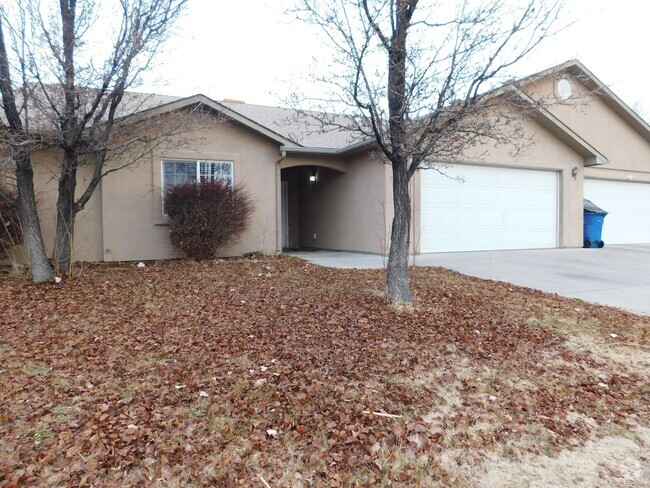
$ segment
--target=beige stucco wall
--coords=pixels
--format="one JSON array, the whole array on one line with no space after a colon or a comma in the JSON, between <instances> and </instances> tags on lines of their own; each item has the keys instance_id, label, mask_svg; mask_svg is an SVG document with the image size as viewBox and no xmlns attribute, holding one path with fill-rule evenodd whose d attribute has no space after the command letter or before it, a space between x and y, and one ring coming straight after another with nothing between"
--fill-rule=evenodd
<instances>
[{"instance_id":1,"label":"beige stucco wall","mask_svg":"<svg viewBox=\"0 0 650 488\"><path fill-rule=\"evenodd\" d=\"M32 163L34 170L34 184L43 237L47 251L50 255L53 251L56 222L56 205L58 194L58 180L60 161L59 155L52 151L40 151L32 154ZM100 184L84 209L78 215L76 221L73 245L73 259L77 261L102 261L102 218L101 203L102 185ZM76 192L78 198L86 188L92 174L92 167L81 167L78 172L78 183Z\"/></svg>"},{"instance_id":2,"label":"beige stucco wall","mask_svg":"<svg viewBox=\"0 0 650 488\"><path fill-rule=\"evenodd\" d=\"M169 229L161 207L161 163L164 158L182 159L233 160L235 185L243 185L251 195L255 206L250 225L237 242L220 252L224 256L233 256L255 251L275 254L277 245L277 222L276 187L279 183L277 164L279 156L278 145L234 123L224 124L214 120L212 124L202 120L200 129L190 134L178 135L187 142L181 145L171 141L135 164L108 175L104 178L84 211L79 214L75 228L74 259L78 261L111 261L161 259L173 258L179 255L169 241ZM53 154L39 153L34 157L35 177L39 211L45 243L50 253L54 237L57 187L56 176L57 159ZM78 194L84 189L92 168L82 168L79 174Z\"/></svg>"},{"instance_id":3,"label":"beige stucco wall","mask_svg":"<svg viewBox=\"0 0 650 488\"><path fill-rule=\"evenodd\" d=\"M301 209L300 234L300 245L317 248L382 253L386 247L385 209L386 207L385 166L374 160L365 152L346 159L346 173L323 167L317 168L317 182L299 181L299 185L304 185L299 204Z\"/></svg>"},{"instance_id":4,"label":"beige stucco wall","mask_svg":"<svg viewBox=\"0 0 650 488\"><path fill-rule=\"evenodd\" d=\"M173 143L151 154L149 159L136 166L108 175L103 182L102 201L104 232L104 261L121 260L164 259L178 256L178 251L170 244L167 220L162 214L161 173L163 159L214 160L224 160L233 161L234 181L235 186L243 185L252 197L255 208L249 227L236 242L218 253L223 256L233 256L256 251L271 253L276 252L276 167L279 154L277 145L233 123L225 124L216 122L193 132L191 144L175 147ZM187 140L188 134L177 137Z\"/></svg>"},{"instance_id":5,"label":"beige stucco wall","mask_svg":"<svg viewBox=\"0 0 650 488\"><path fill-rule=\"evenodd\" d=\"M545 78L526 88L537 99L545 97L548 110L561 120L609 160L605 165L586 167L584 173L584 177L619 180L650 181L650 142L635 130L603 100L603 96L593 89L588 88L576 77L566 74ZM565 75L573 87L573 96L564 102L560 102L554 97L556 81Z\"/></svg>"},{"instance_id":6,"label":"beige stucco wall","mask_svg":"<svg viewBox=\"0 0 650 488\"><path fill-rule=\"evenodd\" d=\"M335 156L322 156L288 155L280 161L280 169L286 169L300 167L319 167L331 169L343 173L347 171L348 163L346 158Z\"/></svg>"}]
</instances>

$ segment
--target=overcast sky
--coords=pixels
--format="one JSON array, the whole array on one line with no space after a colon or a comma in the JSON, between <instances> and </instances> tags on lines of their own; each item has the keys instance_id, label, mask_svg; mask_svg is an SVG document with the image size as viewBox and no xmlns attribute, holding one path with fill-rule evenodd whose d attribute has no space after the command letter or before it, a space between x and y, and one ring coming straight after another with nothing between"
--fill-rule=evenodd
<instances>
[{"instance_id":1,"label":"overcast sky","mask_svg":"<svg viewBox=\"0 0 650 488\"><path fill-rule=\"evenodd\" d=\"M156 71L156 80L141 88L147 91L185 96L202 93L216 100L227 98L244 100L248 103L276 105L288 98L294 85L300 84L317 58L325 54L316 28L302 24L283 11L288 2L261 0L190 0L189 7L177 28L177 34L169 44L161 65ZM650 3L643 0L568 0L564 15L565 20L575 19L576 23L541 47L533 56L519 66L516 74L524 76L573 58L580 60L630 106L637 108L646 118L650 119L650 37L648 30Z\"/></svg>"}]
</instances>

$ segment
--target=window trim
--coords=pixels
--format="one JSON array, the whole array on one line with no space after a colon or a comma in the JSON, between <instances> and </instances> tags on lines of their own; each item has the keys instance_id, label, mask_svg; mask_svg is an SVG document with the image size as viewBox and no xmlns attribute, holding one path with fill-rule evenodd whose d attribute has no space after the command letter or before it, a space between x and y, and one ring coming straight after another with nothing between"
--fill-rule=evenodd
<instances>
[{"instance_id":1,"label":"window trim","mask_svg":"<svg viewBox=\"0 0 650 488\"><path fill-rule=\"evenodd\" d=\"M163 158L160 162L161 207L161 211L163 218L169 217L164 208L165 178L165 163L179 162L184 163L194 163L196 167L196 183L200 182L200 167L201 163L226 163L230 164L231 171L230 176L230 184L233 188L235 185L235 161L227 159L201 159L179 158Z\"/></svg>"}]
</instances>

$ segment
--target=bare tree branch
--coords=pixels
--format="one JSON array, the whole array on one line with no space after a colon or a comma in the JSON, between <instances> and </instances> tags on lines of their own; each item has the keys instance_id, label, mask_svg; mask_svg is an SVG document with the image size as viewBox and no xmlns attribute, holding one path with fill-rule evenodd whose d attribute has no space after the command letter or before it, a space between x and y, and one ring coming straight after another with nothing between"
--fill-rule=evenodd
<instances>
[{"instance_id":1,"label":"bare tree branch","mask_svg":"<svg viewBox=\"0 0 650 488\"><path fill-rule=\"evenodd\" d=\"M61 0L52 3L35 0L23 0L2 11L3 25L18 26L0 30L3 35L10 33L14 48L12 57L5 55L4 71L9 75L13 69L22 83L15 88L7 76L2 90L3 104L8 126L1 144L15 154L25 155L16 159L17 172L21 167L29 174L33 173L28 155L36 149L51 150L61 155L57 177L58 191L54 262L64 273L70 269L75 218L92 196L100 181L106 174L136 163L161 140L178 132L179 128L158 126L159 118L130 128L137 131L148 130L153 134L135 137L124 128L129 115L141 109L146 97L132 95L128 92L141 81L142 76L150 67L163 42L168 38L170 29L189 0L110 0L104 3L93 0ZM77 173L82 166L92 166L92 176L81 192L77 191ZM109 10L115 20L112 34L93 28L98 17L108 18ZM113 154L120 154L124 159L109 167ZM15 93L20 93L20 110L17 106ZM101 43L97 37L97 32L102 32ZM90 51L87 46L95 46L95 51Z\"/></svg>"},{"instance_id":2,"label":"bare tree branch","mask_svg":"<svg viewBox=\"0 0 650 488\"><path fill-rule=\"evenodd\" d=\"M320 114L342 107L349 115L348 129L374 141L392 171L394 216L387 272L389 298L398 301L411 300L407 271L411 213L409 181L420 168L436 167L436 162L461 160L466 151L488 140L497 145L510 144L515 152L526 142L517 121L529 107L524 107L505 92L488 93L507 80L508 70L527 56L544 40L555 33L562 1L528 0L524 3L507 0L461 1L440 3L424 0L338 0L331 2L301 0L300 17L318 27L331 42L336 68L314 78L322 86L331 86L330 97L321 100L313 117L325 127L340 129L344 125L339 118Z\"/></svg>"}]
</instances>

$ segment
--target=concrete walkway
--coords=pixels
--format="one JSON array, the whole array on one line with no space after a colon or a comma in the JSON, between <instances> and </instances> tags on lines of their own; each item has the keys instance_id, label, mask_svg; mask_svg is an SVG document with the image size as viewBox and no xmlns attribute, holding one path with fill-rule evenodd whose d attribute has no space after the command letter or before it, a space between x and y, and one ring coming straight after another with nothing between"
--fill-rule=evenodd
<instances>
[{"instance_id":1,"label":"concrete walkway","mask_svg":"<svg viewBox=\"0 0 650 488\"><path fill-rule=\"evenodd\" d=\"M614 245L599 249L560 249L470 252L423 254L412 258L415 265L445 267L471 276L502 281L592 302L624 308L639 313L650 315L650 244L642 245ZM330 251L288 253L319 265L338 268L383 268L387 259L380 255Z\"/></svg>"}]
</instances>

